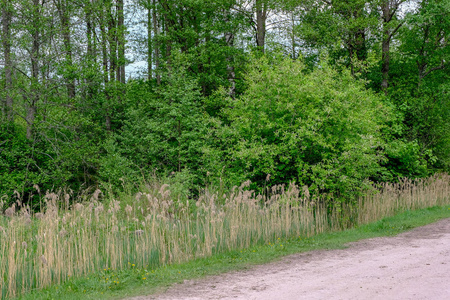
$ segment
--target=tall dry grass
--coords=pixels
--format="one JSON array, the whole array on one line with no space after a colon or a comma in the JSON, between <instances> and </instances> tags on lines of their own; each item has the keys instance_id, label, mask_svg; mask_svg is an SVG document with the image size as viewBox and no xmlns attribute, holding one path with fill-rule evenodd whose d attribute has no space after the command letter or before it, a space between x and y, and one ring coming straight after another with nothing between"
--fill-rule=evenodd
<instances>
[{"instance_id":1,"label":"tall dry grass","mask_svg":"<svg viewBox=\"0 0 450 300\"><path fill-rule=\"evenodd\" d=\"M382 185L377 192L371 192L357 201L357 205L336 206L331 211L318 199L311 199L306 187L300 188L292 184L288 187L274 186L268 196L257 195L245 189L249 184L244 184L223 195L213 192L206 192L196 201L186 202L172 198L168 185L151 186L133 196L133 200L127 199L120 201L113 199L100 201L101 192L97 190L88 198L84 195L69 206L70 195L62 192L45 194L45 210L39 213L32 213L29 208L16 205L8 208L0 218L0 290L2 298L11 298L31 290L62 282L71 277L81 276L106 268L118 269L127 268L132 264L153 267L180 262L224 251L248 247L255 244L272 242L279 238L293 236L309 236L327 231L337 230L374 221L401 211L450 204L450 176L442 174L428 179L412 181L406 179L398 183Z\"/></svg>"}]
</instances>

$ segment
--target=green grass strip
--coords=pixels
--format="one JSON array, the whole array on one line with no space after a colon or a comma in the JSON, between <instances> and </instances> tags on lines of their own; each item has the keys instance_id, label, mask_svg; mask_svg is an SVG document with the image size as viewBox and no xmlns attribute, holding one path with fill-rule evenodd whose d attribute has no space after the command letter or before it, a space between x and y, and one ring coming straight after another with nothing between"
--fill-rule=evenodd
<instances>
[{"instance_id":1,"label":"green grass strip","mask_svg":"<svg viewBox=\"0 0 450 300\"><path fill-rule=\"evenodd\" d=\"M55 285L48 288L23 295L18 299L118 299L132 296L153 294L163 291L173 284L210 275L216 275L228 271L245 269L257 264L261 264L273 261L287 255L297 253L321 249L340 249L345 248L347 243L369 238L385 236L393 236L413 228L425 225L450 217L450 206L445 206L405 212L392 217L383 219L377 222L340 232L326 233L307 238L300 236L285 240L279 239L267 245L261 245L246 249L215 255L211 257L196 260L181 264L172 265L155 269L143 269L137 268L131 263L128 269L122 270L105 269L101 271L82 278L71 279L60 285Z\"/></svg>"}]
</instances>

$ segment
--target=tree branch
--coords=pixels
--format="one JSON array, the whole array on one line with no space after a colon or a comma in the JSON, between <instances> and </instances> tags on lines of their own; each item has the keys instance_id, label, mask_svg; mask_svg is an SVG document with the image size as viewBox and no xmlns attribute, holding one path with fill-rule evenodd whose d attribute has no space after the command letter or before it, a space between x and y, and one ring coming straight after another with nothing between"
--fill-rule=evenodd
<instances>
[{"instance_id":1,"label":"tree branch","mask_svg":"<svg viewBox=\"0 0 450 300\"><path fill-rule=\"evenodd\" d=\"M388 39L389 39L390 41L393 36L405 22L403 21L399 23L389 35Z\"/></svg>"},{"instance_id":2,"label":"tree branch","mask_svg":"<svg viewBox=\"0 0 450 300\"><path fill-rule=\"evenodd\" d=\"M429 70L422 75L421 74L420 79L422 79L428 75L432 72L434 71L443 69L447 67L448 65L447 63L446 65L442 59L441 64L441 65L434 67Z\"/></svg>"}]
</instances>

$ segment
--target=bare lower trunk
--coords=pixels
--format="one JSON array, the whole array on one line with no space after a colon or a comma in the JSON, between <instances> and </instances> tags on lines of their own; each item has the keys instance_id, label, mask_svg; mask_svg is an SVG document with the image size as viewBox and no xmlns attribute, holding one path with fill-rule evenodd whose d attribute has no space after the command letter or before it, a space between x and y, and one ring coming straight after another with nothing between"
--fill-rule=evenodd
<instances>
[{"instance_id":1,"label":"bare lower trunk","mask_svg":"<svg viewBox=\"0 0 450 300\"><path fill-rule=\"evenodd\" d=\"M381 88L386 96L388 92L389 82L389 75L390 53L389 55L390 47L390 43L393 36L403 24L400 22L394 29L390 24L399 8L401 4L405 2L405 0L386 0L382 2L380 7L382 12L383 26L382 51L382 79Z\"/></svg>"},{"instance_id":2,"label":"bare lower trunk","mask_svg":"<svg viewBox=\"0 0 450 300\"><path fill-rule=\"evenodd\" d=\"M27 131L26 135L27 139L32 140L33 136L33 130L35 117L37 109L37 105L39 100L39 77L40 69L39 65L40 39L40 28L38 27L40 22L40 0L33 0L33 6L34 10L33 15L33 27L31 31L32 35L31 65L31 85L30 89L31 93L31 97L27 112L26 123L27 121Z\"/></svg>"},{"instance_id":3,"label":"bare lower trunk","mask_svg":"<svg viewBox=\"0 0 450 300\"><path fill-rule=\"evenodd\" d=\"M61 21L63 42L65 51L66 62L68 69L68 73L64 74L65 78L68 97L71 99L75 98L75 80L73 74L73 64L72 51L70 31L70 22L68 9L67 4L64 0L59 1L55 1Z\"/></svg>"},{"instance_id":4,"label":"bare lower trunk","mask_svg":"<svg viewBox=\"0 0 450 300\"><path fill-rule=\"evenodd\" d=\"M156 5L156 0L153 0L153 10L152 14L153 20L153 26L154 38L155 42L154 44L155 50L154 54L155 60L155 70L157 82L157 86L161 84L161 76L159 70L160 64L159 43L158 39L159 33L159 28L157 16Z\"/></svg>"},{"instance_id":5,"label":"bare lower trunk","mask_svg":"<svg viewBox=\"0 0 450 300\"><path fill-rule=\"evenodd\" d=\"M170 72L172 69L171 62L172 46L172 42L173 34L176 30L176 22L175 20L176 16L172 13L176 7L175 1L164 0L159 0L161 7L162 24L163 31L165 36L165 44L164 42L165 49L165 53L164 57L166 61L165 62L166 69Z\"/></svg>"},{"instance_id":6,"label":"bare lower trunk","mask_svg":"<svg viewBox=\"0 0 450 300\"><path fill-rule=\"evenodd\" d=\"M125 57L125 35L124 12L124 0L117 0L117 7L118 17L117 30L118 52L118 81L124 84L126 80L125 75L125 66L126 62Z\"/></svg>"},{"instance_id":7,"label":"bare lower trunk","mask_svg":"<svg viewBox=\"0 0 450 300\"><path fill-rule=\"evenodd\" d=\"M367 57L366 40L366 36L365 27L360 26L353 29L349 34L347 45L349 52L350 61L351 73L354 76L362 71L362 66L366 61ZM358 20L363 16L364 8L363 6L357 6L351 13L354 20Z\"/></svg>"},{"instance_id":8,"label":"bare lower trunk","mask_svg":"<svg viewBox=\"0 0 450 300\"><path fill-rule=\"evenodd\" d=\"M256 25L257 29L256 36L256 40L258 49L264 54L265 48L266 25L267 13L267 5L265 0L256 0Z\"/></svg>"},{"instance_id":9,"label":"bare lower trunk","mask_svg":"<svg viewBox=\"0 0 450 300\"><path fill-rule=\"evenodd\" d=\"M12 71L11 48L11 32L10 34L11 15L10 6L8 0L2 2L2 10L1 12L3 16L2 21L2 42L5 65L4 69L5 75L5 93L4 108L6 119L9 121L13 121L14 116L13 112L12 83Z\"/></svg>"},{"instance_id":10,"label":"bare lower trunk","mask_svg":"<svg viewBox=\"0 0 450 300\"><path fill-rule=\"evenodd\" d=\"M235 97L236 90L235 77L235 70L233 64L233 60L232 56L228 56L227 59L227 69L229 85L229 91L228 93L230 97L234 99ZM227 44L229 47L233 47L234 43L234 35L231 33L226 33L225 37L226 39Z\"/></svg>"},{"instance_id":11,"label":"bare lower trunk","mask_svg":"<svg viewBox=\"0 0 450 300\"><path fill-rule=\"evenodd\" d=\"M389 28L389 23L392 19L391 9L390 5L390 1L384 1L381 5L382 14L383 20L383 28L382 51L382 79L381 88L383 92L387 95L387 91L389 84L389 67L390 59L389 55L390 45L391 34Z\"/></svg>"},{"instance_id":12,"label":"bare lower trunk","mask_svg":"<svg viewBox=\"0 0 450 300\"><path fill-rule=\"evenodd\" d=\"M230 55L226 57L227 63L227 69L229 85L229 89L228 93L231 98L234 99L235 97L236 91L235 76L236 78L235 71L233 61L233 57L234 56ZM230 48L234 47L234 36L233 32L230 31L225 33L225 41L228 47ZM229 22L229 18L227 15L225 22L227 23Z\"/></svg>"},{"instance_id":13,"label":"bare lower trunk","mask_svg":"<svg viewBox=\"0 0 450 300\"><path fill-rule=\"evenodd\" d=\"M147 7L148 5L147 18L147 34L148 38L147 43L148 48L147 55L147 60L148 68L147 70L149 82L152 78L152 64L153 66L152 57L153 50L152 43L152 13L151 2L152 1L148 0Z\"/></svg>"},{"instance_id":14,"label":"bare lower trunk","mask_svg":"<svg viewBox=\"0 0 450 300\"><path fill-rule=\"evenodd\" d=\"M87 49L87 56L88 66L90 67L93 65L95 58L94 39L95 41L94 33L94 29L93 29L90 3L89 1L89 6L87 7L85 12L86 24ZM94 92L93 83L91 79L90 78L86 78L85 85L86 83L87 91L87 96L90 100L93 96Z\"/></svg>"},{"instance_id":15,"label":"bare lower trunk","mask_svg":"<svg viewBox=\"0 0 450 300\"><path fill-rule=\"evenodd\" d=\"M118 72L117 63L117 32L116 21L113 15L112 8L113 10L111 3L108 9L108 25L109 57L109 61L110 81L112 82L115 80L119 81L120 77L120 72Z\"/></svg>"},{"instance_id":16,"label":"bare lower trunk","mask_svg":"<svg viewBox=\"0 0 450 300\"><path fill-rule=\"evenodd\" d=\"M390 45L390 40L388 39L383 39L382 44L382 80L381 87L385 94L387 95L387 91L389 83L389 69L390 59L389 55ZM389 34L387 33L385 32L385 34Z\"/></svg>"},{"instance_id":17,"label":"bare lower trunk","mask_svg":"<svg viewBox=\"0 0 450 300\"><path fill-rule=\"evenodd\" d=\"M103 65L103 78L105 89L105 94L107 102L105 106L105 126L107 131L111 131L111 117L109 108L110 96L109 89L108 91L109 79L108 75L110 72L108 65L108 60L107 41L106 24L105 16L103 10L101 12L100 28L101 34L102 63ZM114 71L112 74L114 75Z\"/></svg>"},{"instance_id":18,"label":"bare lower trunk","mask_svg":"<svg viewBox=\"0 0 450 300\"><path fill-rule=\"evenodd\" d=\"M107 35L105 25L104 15L102 14L101 18L102 18L101 22L100 22L101 42L102 57L103 73L103 80L105 84L105 88L109 81L108 71L109 72L108 64L107 43Z\"/></svg>"},{"instance_id":19,"label":"bare lower trunk","mask_svg":"<svg viewBox=\"0 0 450 300\"><path fill-rule=\"evenodd\" d=\"M291 36L292 52L291 57L294 61L296 59L295 40L295 24L294 13L291 13L291 27L292 25L291 32Z\"/></svg>"},{"instance_id":20,"label":"bare lower trunk","mask_svg":"<svg viewBox=\"0 0 450 300\"><path fill-rule=\"evenodd\" d=\"M90 7L88 7L85 12L86 23L86 27L87 47L87 55L89 60L90 60L94 57L93 44L93 37L92 35L93 29L91 17L91 12Z\"/></svg>"}]
</instances>

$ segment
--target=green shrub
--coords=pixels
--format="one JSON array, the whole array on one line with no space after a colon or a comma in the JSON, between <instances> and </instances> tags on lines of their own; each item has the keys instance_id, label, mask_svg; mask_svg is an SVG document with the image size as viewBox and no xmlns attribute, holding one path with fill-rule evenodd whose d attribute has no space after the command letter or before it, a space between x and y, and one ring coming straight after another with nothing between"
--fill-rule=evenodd
<instances>
[{"instance_id":1,"label":"green shrub","mask_svg":"<svg viewBox=\"0 0 450 300\"><path fill-rule=\"evenodd\" d=\"M382 99L374 93L365 89L365 83L354 79L349 72L339 73L325 65L308 74L301 62L286 59L278 64L270 64L264 59L254 61L254 68L248 73L247 82L249 87L245 94L234 102L226 113L232 124L222 129L222 137L232 147L227 147L223 152L227 176L238 180L249 179L256 185L262 186L273 183L286 183L293 179L301 185L309 185L311 191L317 193L332 193L338 198L350 199L367 186L368 181L385 171L381 164L385 161L384 151L385 143L382 132L391 117L391 108L383 103Z\"/></svg>"}]
</instances>

